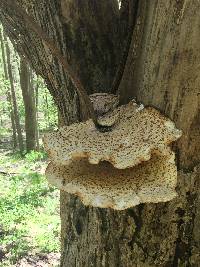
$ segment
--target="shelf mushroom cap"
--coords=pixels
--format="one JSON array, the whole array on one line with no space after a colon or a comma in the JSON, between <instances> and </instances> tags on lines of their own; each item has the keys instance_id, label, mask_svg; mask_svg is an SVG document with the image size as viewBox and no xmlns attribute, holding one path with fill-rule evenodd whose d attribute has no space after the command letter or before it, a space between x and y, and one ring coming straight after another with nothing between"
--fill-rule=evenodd
<instances>
[{"instance_id":1,"label":"shelf mushroom cap","mask_svg":"<svg viewBox=\"0 0 200 267\"><path fill-rule=\"evenodd\" d=\"M113 109L117 107L119 103L119 96L113 94L103 93L95 93L90 95L90 99L93 105L93 107L98 116L101 116Z\"/></svg>"},{"instance_id":2,"label":"shelf mushroom cap","mask_svg":"<svg viewBox=\"0 0 200 267\"><path fill-rule=\"evenodd\" d=\"M174 153L168 150L168 155L155 155L148 161L140 164L134 167L123 170L117 169L107 162L101 162L97 165L90 164L87 159L73 160L69 165L63 166L59 166L52 162L47 166L46 175L49 183L69 193L77 195L85 205L89 205L94 207L111 208L118 210L123 210L127 208L135 206L141 203L150 203L165 202L173 199L176 195L175 188L177 180L177 172L174 160Z\"/></svg>"},{"instance_id":3,"label":"shelf mushroom cap","mask_svg":"<svg viewBox=\"0 0 200 267\"><path fill-rule=\"evenodd\" d=\"M102 125L113 125L112 131L103 133L98 131L91 120L80 123L75 123L69 126L62 127L56 132L46 134L43 139L45 149L48 153L52 162L53 162L57 165L67 165L78 160L86 158L90 164L97 164L102 161L110 162L115 168L122 169L133 167L144 161L148 161L151 157L152 154L159 153L165 154L167 150L167 146L172 142L178 139L181 135L181 131L176 128L174 123L169 119L163 116L160 112L153 108L144 108L131 101L129 104L121 106L103 116L99 120Z\"/></svg>"},{"instance_id":4,"label":"shelf mushroom cap","mask_svg":"<svg viewBox=\"0 0 200 267\"><path fill-rule=\"evenodd\" d=\"M141 203L155 203L168 201L172 199L176 196L177 171L174 158L174 153L168 145L178 139L181 135L181 131L176 128L174 123L169 119L163 116L160 112L153 108L144 108L143 105L138 105L133 101L126 105L118 107L118 99L115 95L100 94L96 94L91 97L95 112L98 114L98 120L101 125L108 126L112 126L112 130L108 132L100 132L96 129L91 119L87 121L60 128L57 132L46 134L44 138L44 146L50 157L51 161L46 170L46 175L49 183L56 186L60 189L72 194L79 196L83 203L94 207L109 208L120 210L135 206Z\"/></svg>"}]
</instances>

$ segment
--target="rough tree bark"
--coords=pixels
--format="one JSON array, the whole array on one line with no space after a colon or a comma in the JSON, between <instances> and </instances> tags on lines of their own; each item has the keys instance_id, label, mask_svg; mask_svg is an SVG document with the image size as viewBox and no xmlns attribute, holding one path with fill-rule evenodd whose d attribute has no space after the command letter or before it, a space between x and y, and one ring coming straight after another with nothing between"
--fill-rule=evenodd
<instances>
[{"instance_id":1,"label":"rough tree bark","mask_svg":"<svg viewBox=\"0 0 200 267\"><path fill-rule=\"evenodd\" d=\"M174 148L177 156L178 173L177 198L167 203L141 205L124 211L117 211L87 207L83 206L78 198L61 192L62 248L61 266L99 267L170 266L200 266L200 260L200 165L200 96L199 64L200 51L199 47L200 39L199 29L200 25L200 2L193 0L184 0L180 1L168 0L153 1L144 0L139 2L134 13L136 17L131 46L120 88L121 103L125 103L133 97L147 105L154 106L175 121L178 127L183 130L183 136ZM99 91L109 91L116 64L119 59L114 51L119 52L119 47L115 49L115 44L118 37L115 28L119 20L118 11L113 12L114 1L94 1L62 0L48 2L44 6L45 1L24 1L23 4L54 40L64 55L68 56L72 65L90 92ZM34 41L36 37L28 31L20 20L13 12L0 4L2 11L0 17L10 36L18 45L37 71L43 74L60 110L64 123L71 123L79 119L79 111L77 103L76 93L57 62L37 39L37 47ZM22 35L20 44L18 33ZM14 32L12 27L16 28Z\"/></svg>"},{"instance_id":2,"label":"rough tree bark","mask_svg":"<svg viewBox=\"0 0 200 267\"><path fill-rule=\"evenodd\" d=\"M23 7L38 21L40 25L54 42L61 52L67 59L79 77L89 93L97 91L102 91L106 92L110 86L116 69L119 44L117 30L119 9L116 0L88 1L80 1L76 0L70 1L61 0L45 1L34 0L30 1L19 1L16 2L23 2ZM10 8L4 2L0 2L1 10L1 20L10 38L14 40L14 45L19 53L30 61L34 70L44 78L52 95L56 102L64 123L68 124L77 120L82 117L79 111L77 93L57 59L53 57L45 44L32 32L28 29L26 25L12 8Z\"/></svg>"},{"instance_id":3,"label":"rough tree bark","mask_svg":"<svg viewBox=\"0 0 200 267\"><path fill-rule=\"evenodd\" d=\"M23 99L25 110L25 121L26 141L26 151L28 152L36 149L36 123L37 125L36 116L36 112L34 94L33 90L34 90L31 83L31 75L29 67L27 63L24 59L21 59L20 64L20 81Z\"/></svg>"}]
</instances>

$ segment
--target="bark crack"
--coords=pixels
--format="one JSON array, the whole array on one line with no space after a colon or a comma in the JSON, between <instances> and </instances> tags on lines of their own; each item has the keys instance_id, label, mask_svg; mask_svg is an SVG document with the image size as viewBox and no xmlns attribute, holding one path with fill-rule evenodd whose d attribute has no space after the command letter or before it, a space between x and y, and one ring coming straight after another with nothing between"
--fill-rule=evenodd
<instances>
[{"instance_id":1,"label":"bark crack","mask_svg":"<svg viewBox=\"0 0 200 267\"><path fill-rule=\"evenodd\" d=\"M136 228L131 240L128 244L129 244L129 246L133 249L134 242L135 243L137 243L137 238L138 238L143 224L142 217L142 211L144 207L144 204L141 204L137 207L138 211L138 215L134 209L128 209L128 215L133 218L134 222L135 222Z\"/></svg>"}]
</instances>

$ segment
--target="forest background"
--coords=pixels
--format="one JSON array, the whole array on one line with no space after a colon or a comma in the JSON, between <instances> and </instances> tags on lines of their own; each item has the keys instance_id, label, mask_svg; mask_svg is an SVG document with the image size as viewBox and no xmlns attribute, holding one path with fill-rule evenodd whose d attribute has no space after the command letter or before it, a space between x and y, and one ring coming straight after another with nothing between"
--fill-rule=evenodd
<instances>
[{"instance_id":1,"label":"forest background","mask_svg":"<svg viewBox=\"0 0 200 267\"><path fill-rule=\"evenodd\" d=\"M60 244L59 191L49 186L44 176L44 171L47 164L47 156L43 150L42 141L42 136L44 132L56 129L58 117L56 108L52 98L41 77L37 76L33 71L24 58L20 58L9 40L5 35L1 26L0 31L0 214L1 218L0 223L0 266L37 266L57 266L59 259Z\"/></svg>"}]
</instances>

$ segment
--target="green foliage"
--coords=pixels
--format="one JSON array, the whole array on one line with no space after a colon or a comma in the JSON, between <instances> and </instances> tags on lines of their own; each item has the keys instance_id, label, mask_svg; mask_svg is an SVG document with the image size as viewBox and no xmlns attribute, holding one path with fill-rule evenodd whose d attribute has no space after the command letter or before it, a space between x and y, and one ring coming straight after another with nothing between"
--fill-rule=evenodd
<instances>
[{"instance_id":1,"label":"green foliage","mask_svg":"<svg viewBox=\"0 0 200 267\"><path fill-rule=\"evenodd\" d=\"M31 151L25 155L26 160L32 162L38 161L39 160L43 160L47 158L47 154L45 152L39 151L40 152L36 151Z\"/></svg>"},{"instance_id":2,"label":"green foliage","mask_svg":"<svg viewBox=\"0 0 200 267\"><path fill-rule=\"evenodd\" d=\"M38 127L39 131L49 130L57 128L58 114L57 109L54 103L53 99L48 90L42 78L38 76L32 71L31 78L33 84L35 103L37 103L37 109ZM12 109L12 105L8 100L8 94L10 91L10 81L5 79L4 67L3 62L1 47L0 48L0 128L7 129L11 129L12 125L11 124L10 113ZM14 85L17 101L18 110L19 114L21 127L24 132L25 130L25 111L22 94L20 83L20 77L19 73L20 65L20 60L19 56L15 51L11 43L8 42L10 49L11 54L11 58L12 72L14 80Z\"/></svg>"},{"instance_id":3,"label":"green foliage","mask_svg":"<svg viewBox=\"0 0 200 267\"><path fill-rule=\"evenodd\" d=\"M7 136L11 134L11 129L0 127L0 137L1 139L1 136ZM2 140L0 140L0 141L1 141Z\"/></svg>"},{"instance_id":4,"label":"green foliage","mask_svg":"<svg viewBox=\"0 0 200 267\"><path fill-rule=\"evenodd\" d=\"M1 216L0 229L0 242L1 246L5 252L5 257L9 260L10 264L14 264L16 262L22 257L31 253L43 252L47 253L54 252L59 252L60 248L59 241L60 226L59 211L59 205L58 190L49 187L45 178L41 173L32 170L37 169L41 169L45 163L44 161L37 161L37 159L43 159L45 155L40 152L32 152L24 157L26 158L20 158L16 156L0 156L0 164L10 172L15 172L18 174L8 175L0 175L0 212ZM7 266L0 264L0 266Z\"/></svg>"},{"instance_id":5,"label":"green foliage","mask_svg":"<svg viewBox=\"0 0 200 267\"><path fill-rule=\"evenodd\" d=\"M11 147L10 141L12 136L12 127L10 114L13 109L12 104L9 100L10 88L10 82L5 76L2 52L0 46L0 150L0 169L5 171L5 175L0 173L0 212L1 216L0 225L0 267L12 266L21 258L25 255L35 254L43 252L48 253L60 251L59 239L60 231L59 204L58 190L49 187L43 174L47 156L43 151L35 151L22 155L17 152L8 154L2 153L2 148ZM47 89L43 79L30 71L30 80L33 84L34 92L33 96L37 107L38 128L40 133L57 127L57 111L52 97ZM20 83L19 66L20 58L9 41L8 42L11 54L11 62L15 93L23 136L25 137L25 111ZM2 259L2 251L5 255Z\"/></svg>"}]
</instances>

